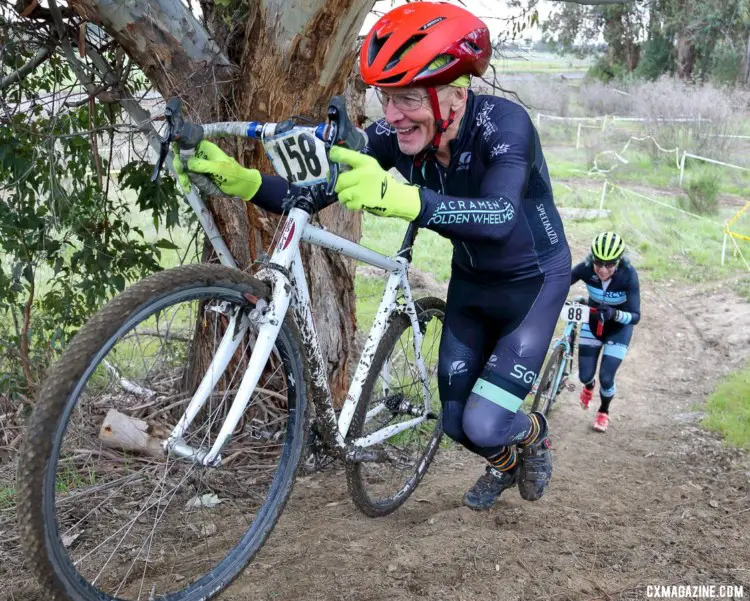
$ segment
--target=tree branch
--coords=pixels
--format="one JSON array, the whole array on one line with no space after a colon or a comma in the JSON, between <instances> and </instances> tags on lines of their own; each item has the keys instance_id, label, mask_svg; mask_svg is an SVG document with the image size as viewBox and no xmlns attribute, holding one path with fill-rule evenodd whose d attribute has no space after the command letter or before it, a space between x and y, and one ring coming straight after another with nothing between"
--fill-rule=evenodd
<instances>
[{"instance_id":1,"label":"tree branch","mask_svg":"<svg viewBox=\"0 0 750 601\"><path fill-rule=\"evenodd\" d=\"M20 81L50 57L51 53L50 49L45 47L40 49L27 63L14 72L0 80L0 91L12 84Z\"/></svg>"},{"instance_id":2,"label":"tree branch","mask_svg":"<svg viewBox=\"0 0 750 601\"><path fill-rule=\"evenodd\" d=\"M118 101L120 105L128 114L134 122L138 130L147 135L149 143L156 152L159 152L161 145L160 139L156 130L151 122L151 114L143 108L137 100L120 86L120 97ZM112 86L117 86L121 83L121 79L114 71L106 60L93 48L87 47L86 51L92 62L103 78L106 83Z\"/></svg>"},{"instance_id":3,"label":"tree branch","mask_svg":"<svg viewBox=\"0 0 750 601\"><path fill-rule=\"evenodd\" d=\"M89 103L92 98L95 98L104 104L115 104L119 102L119 94L109 91L110 86L107 84L98 85L85 99L74 101L65 101L65 107L76 108Z\"/></svg>"},{"instance_id":4,"label":"tree branch","mask_svg":"<svg viewBox=\"0 0 750 601\"><path fill-rule=\"evenodd\" d=\"M48 22L52 22L54 19L52 11L39 5L38 0L19 0L14 7L20 16L30 19L41 20ZM68 18L72 17L76 14L67 7L61 10L57 9L63 17Z\"/></svg>"},{"instance_id":5,"label":"tree branch","mask_svg":"<svg viewBox=\"0 0 750 601\"><path fill-rule=\"evenodd\" d=\"M27 389L31 395L35 390L35 385L31 370L31 366L29 342L29 331L31 323L31 311L33 304L35 293L34 278L29 279L30 284L29 293L24 309L24 317L23 326L21 334L20 347L20 353L27 385Z\"/></svg>"},{"instance_id":6,"label":"tree branch","mask_svg":"<svg viewBox=\"0 0 750 601\"><path fill-rule=\"evenodd\" d=\"M61 12L55 0L49 0L49 9L57 31L64 54L79 81L85 88L90 96L94 95L96 90L91 79L86 72L83 65L76 59L73 49L68 38L68 33L64 24Z\"/></svg>"},{"instance_id":7,"label":"tree branch","mask_svg":"<svg viewBox=\"0 0 750 601\"><path fill-rule=\"evenodd\" d=\"M194 111L213 110L221 103L221 90L227 90L229 86L216 84L234 79L236 68L223 53L210 34L182 2L167 0L147 2L114 2L110 0L69 0L70 6L83 18L97 23L114 38L127 55L136 61L144 73L166 99L177 94L185 99L197 88L207 86L206 90L190 98Z\"/></svg>"},{"instance_id":8,"label":"tree branch","mask_svg":"<svg viewBox=\"0 0 750 601\"><path fill-rule=\"evenodd\" d=\"M90 97L96 95L97 91L90 78L86 73L83 66L75 56L73 49L67 36L61 14L55 0L49 0L50 10L59 33L64 53L79 80L85 87ZM138 130L146 134L151 146L158 152L160 145L158 133L151 123L151 116L132 96L123 92L123 96L119 100L120 105L134 121ZM87 45L86 51L95 67L100 73L107 84L113 86L119 85L120 79L107 62L96 50Z\"/></svg>"}]
</instances>

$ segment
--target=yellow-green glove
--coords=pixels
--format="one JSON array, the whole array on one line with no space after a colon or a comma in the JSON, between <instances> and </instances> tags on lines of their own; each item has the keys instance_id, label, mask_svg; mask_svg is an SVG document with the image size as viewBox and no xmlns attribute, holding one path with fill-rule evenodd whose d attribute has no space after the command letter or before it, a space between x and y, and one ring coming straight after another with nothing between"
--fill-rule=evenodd
<instances>
[{"instance_id":1,"label":"yellow-green glove","mask_svg":"<svg viewBox=\"0 0 750 601\"><path fill-rule=\"evenodd\" d=\"M228 156L217 146L209 141L203 140L197 145L194 156L188 158L187 165L188 171L207 175L212 182L226 195L239 198L248 201L257 193L262 181L259 171L242 167L236 160ZM182 178L180 174L179 178L182 186ZM175 171L179 172L175 163Z\"/></svg>"},{"instance_id":2,"label":"yellow-green glove","mask_svg":"<svg viewBox=\"0 0 750 601\"><path fill-rule=\"evenodd\" d=\"M351 150L336 146L330 150L329 156L332 161L349 165L352 169L339 175L335 190L341 203L351 210L365 210L379 216L396 217L410 221L415 220L421 210L421 200L418 187L400 183L384 170L374 158Z\"/></svg>"}]
</instances>

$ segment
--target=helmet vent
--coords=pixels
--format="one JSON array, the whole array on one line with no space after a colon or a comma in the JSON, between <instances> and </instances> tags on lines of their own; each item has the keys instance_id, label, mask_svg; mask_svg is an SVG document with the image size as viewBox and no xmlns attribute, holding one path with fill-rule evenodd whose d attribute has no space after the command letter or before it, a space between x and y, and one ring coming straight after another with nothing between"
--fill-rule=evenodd
<instances>
[{"instance_id":1,"label":"helmet vent","mask_svg":"<svg viewBox=\"0 0 750 601\"><path fill-rule=\"evenodd\" d=\"M467 49L476 54L477 54L481 53L481 49L479 46L468 40L464 40L463 44Z\"/></svg>"},{"instance_id":2,"label":"helmet vent","mask_svg":"<svg viewBox=\"0 0 750 601\"><path fill-rule=\"evenodd\" d=\"M399 75L392 76L385 78L379 79L377 83L379 84L377 85L386 85L390 84L397 83L403 78L403 74L397 74Z\"/></svg>"},{"instance_id":3,"label":"helmet vent","mask_svg":"<svg viewBox=\"0 0 750 601\"><path fill-rule=\"evenodd\" d=\"M370 44L368 51L368 66L372 66L379 52L387 41L391 34L388 34L380 38L376 34L372 36Z\"/></svg>"},{"instance_id":4,"label":"helmet vent","mask_svg":"<svg viewBox=\"0 0 750 601\"><path fill-rule=\"evenodd\" d=\"M426 34L416 34L412 36L394 52L393 56L389 62L385 66L385 70L389 70L395 67L409 50L413 46L421 40Z\"/></svg>"}]
</instances>

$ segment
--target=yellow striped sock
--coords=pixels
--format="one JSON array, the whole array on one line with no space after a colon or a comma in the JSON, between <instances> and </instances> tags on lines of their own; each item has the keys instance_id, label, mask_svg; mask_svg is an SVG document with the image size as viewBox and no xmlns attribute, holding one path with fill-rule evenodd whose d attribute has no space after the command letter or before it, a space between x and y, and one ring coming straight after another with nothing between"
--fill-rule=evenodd
<instances>
[{"instance_id":1,"label":"yellow striped sock","mask_svg":"<svg viewBox=\"0 0 750 601\"><path fill-rule=\"evenodd\" d=\"M489 463L496 469L501 472L510 471L517 465L517 450L513 447L505 447L494 457L488 459Z\"/></svg>"},{"instance_id":2,"label":"yellow striped sock","mask_svg":"<svg viewBox=\"0 0 750 601\"><path fill-rule=\"evenodd\" d=\"M518 444L521 446L527 446L536 442L538 438L541 431L541 424L539 423L539 419L537 415L531 414L529 417L531 424L530 430L528 435Z\"/></svg>"}]
</instances>

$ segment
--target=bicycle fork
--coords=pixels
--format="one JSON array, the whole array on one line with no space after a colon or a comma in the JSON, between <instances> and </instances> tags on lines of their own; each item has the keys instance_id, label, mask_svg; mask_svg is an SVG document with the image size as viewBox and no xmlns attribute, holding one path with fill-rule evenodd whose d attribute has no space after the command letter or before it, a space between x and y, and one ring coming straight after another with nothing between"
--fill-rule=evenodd
<instances>
[{"instance_id":1,"label":"bicycle fork","mask_svg":"<svg viewBox=\"0 0 750 601\"><path fill-rule=\"evenodd\" d=\"M220 453L234 431L246 409L272 351L290 302L289 282L285 275L275 270L267 270L266 275L273 280L271 301L267 307L256 308L248 315L236 308L231 316L228 328L204 376L185 413L163 445L167 452L176 456L193 460L203 465L217 467L221 461ZM234 400L215 440L209 450L194 448L185 442L184 435L219 381L236 350L242 342L251 322L260 323L256 341Z\"/></svg>"},{"instance_id":2,"label":"bicycle fork","mask_svg":"<svg viewBox=\"0 0 750 601\"><path fill-rule=\"evenodd\" d=\"M230 438L247 407L273 349L291 301L292 285L286 274L298 257L299 243L310 214L298 209L293 209L288 216L279 244L271 259L273 267L262 270L257 277L268 282L272 291L270 304L263 307L258 307L248 316L238 316L239 310L231 316L230 324L211 363L185 413L163 445L164 449L172 455L192 460L206 466L218 466L221 461L220 453ZM249 326L252 321L259 323L257 338L234 400L215 440L208 451L203 448L196 448L185 442L184 435L219 381L236 350L241 343ZM295 382L294 386L304 386L304 382Z\"/></svg>"}]
</instances>

